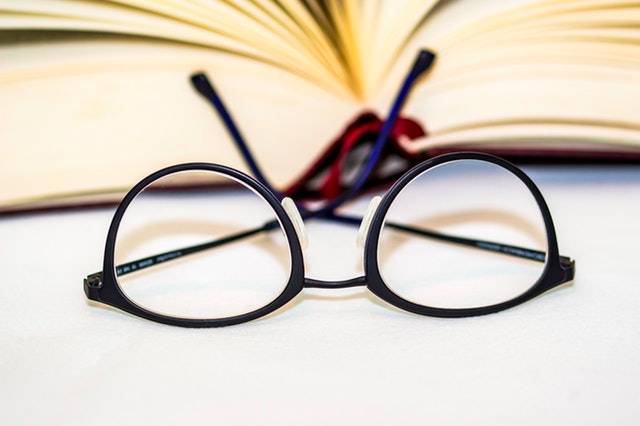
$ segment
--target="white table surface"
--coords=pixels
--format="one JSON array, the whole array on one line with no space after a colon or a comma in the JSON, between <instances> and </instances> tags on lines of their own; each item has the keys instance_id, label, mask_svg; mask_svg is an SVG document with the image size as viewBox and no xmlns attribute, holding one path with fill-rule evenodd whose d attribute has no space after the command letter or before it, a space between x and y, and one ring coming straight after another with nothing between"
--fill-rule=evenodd
<instances>
[{"instance_id":1,"label":"white table surface","mask_svg":"<svg viewBox=\"0 0 640 426\"><path fill-rule=\"evenodd\" d=\"M502 313L467 319L436 319L404 313L379 302L364 289L308 290L275 315L242 325L219 329L185 329L157 324L87 303L82 288L82 277L101 268L103 244L113 210L35 215L0 219L0 423L4 425L177 424L381 424L626 425L637 424L640 413L640 167L528 167L529 172L545 194L556 223L561 251L577 259L577 275L574 284ZM309 225L308 276L339 279L355 276L361 255L355 243L356 229L317 223Z\"/></svg>"}]
</instances>

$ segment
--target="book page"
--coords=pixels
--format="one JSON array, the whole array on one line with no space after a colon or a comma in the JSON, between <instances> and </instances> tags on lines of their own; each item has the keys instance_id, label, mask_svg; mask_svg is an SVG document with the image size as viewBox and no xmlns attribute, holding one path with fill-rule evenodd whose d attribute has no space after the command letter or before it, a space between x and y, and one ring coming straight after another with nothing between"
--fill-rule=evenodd
<instances>
[{"instance_id":1,"label":"book page","mask_svg":"<svg viewBox=\"0 0 640 426\"><path fill-rule=\"evenodd\" d=\"M432 72L418 84L405 108L406 113L422 122L430 135L419 145L423 147L493 141L505 143L521 140L546 140L562 149L577 142L611 144L613 149L640 145L640 128L637 123L637 112L640 107L639 88L630 82L640 79L640 34L629 27L630 22L640 23L640 16L632 5L621 2L528 2L462 25L455 31L447 32L437 26L417 36L412 45L432 48L438 55Z\"/></svg>"},{"instance_id":2,"label":"book page","mask_svg":"<svg viewBox=\"0 0 640 426\"><path fill-rule=\"evenodd\" d=\"M3 188L0 198L2 204L35 199L47 195L74 194L95 191L124 191L145 175L164 166L185 162L214 162L247 170L215 111L190 87L189 76L194 71L207 71L267 174L279 188L293 180L357 112L360 107L351 98L338 96L291 74L261 63L222 54L212 54L210 50L172 46L159 43L106 40L88 42L66 41L54 48L48 43L17 47L2 46L0 55L7 60L0 63L0 117L0 166L6 179L13 184Z\"/></svg>"}]
</instances>

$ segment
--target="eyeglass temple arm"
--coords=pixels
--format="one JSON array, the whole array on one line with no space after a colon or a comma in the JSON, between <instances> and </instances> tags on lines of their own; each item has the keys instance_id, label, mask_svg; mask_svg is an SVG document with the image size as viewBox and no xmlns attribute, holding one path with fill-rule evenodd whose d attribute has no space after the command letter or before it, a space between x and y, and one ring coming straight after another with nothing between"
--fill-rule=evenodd
<instances>
[{"instance_id":1,"label":"eyeglass temple arm","mask_svg":"<svg viewBox=\"0 0 640 426\"><path fill-rule=\"evenodd\" d=\"M322 215L330 213L343 204L356 196L368 179L375 168L380 158L384 148L396 122L402 108L411 90L417 81L424 73L430 69L435 59L436 55L432 52L426 49L419 50L419 52L410 70L403 81L380 131L377 136L370 154L365 164L359 173L354 183L348 190L329 202L316 212L316 215Z\"/></svg>"},{"instance_id":2,"label":"eyeglass temple arm","mask_svg":"<svg viewBox=\"0 0 640 426\"><path fill-rule=\"evenodd\" d=\"M277 221L266 222L263 226L232 234L226 237L201 244L161 253L116 266L116 275L120 276L185 256L231 243L260 233L274 229L279 226ZM539 262L545 262L546 254L541 251L483 240L479 240L449 235L422 228L418 228L390 222L386 222L386 226L405 232L441 241L454 243L484 250L527 259ZM333 214L321 218L359 227L363 217ZM563 283L573 278L574 262L568 257L560 256L562 266L569 271Z\"/></svg>"},{"instance_id":3,"label":"eyeglass temple arm","mask_svg":"<svg viewBox=\"0 0 640 426\"><path fill-rule=\"evenodd\" d=\"M314 212L314 217L334 210L345 202L354 197L366 182L377 164L384 147L401 111L402 107L417 79L429 69L435 59L435 54L428 50L424 49L419 52L413 65L404 80L392 105L389 113L375 142L366 164L359 174L353 186L347 191L329 203L319 210ZM281 198L281 194L272 186L257 163L254 156L234 120L226 108L222 99L204 72L198 72L191 76L192 85L214 108L223 122L227 131L238 148L242 156L255 178Z\"/></svg>"},{"instance_id":4,"label":"eyeglass temple arm","mask_svg":"<svg viewBox=\"0 0 640 426\"><path fill-rule=\"evenodd\" d=\"M123 275L163 263L168 261L177 259L185 256L214 248L240 240L278 227L278 221L272 221L264 224L263 226L232 234L222 238L200 244L161 253L122 264L115 267L115 271L117 276Z\"/></svg>"},{"instance_id":5,"label":"eyeglass temple arm","mask_svg":"<svg viewBox=\"0 0 640 426\"><path fill-rule=\"evenodd\" d=\"M230 114L220 96L204 72L199 72L191 75L190 79L192 84L199 94L205 98L215 109L232 139L239 150L245 162L251 171L254 177L278 197L281 198L280 194L270 183L262 171L249 147L234 120Z\"/></svg>"},{"instance_id":6,"label":"eyeglass temple arm","mask_svg":"<svg viewBox=\"0 0 640 426\"><path fill-rule=\"evenodd\" d=\"M386 222L385 225L393 229L433 239L457 244L516 257L542 262L546 262L546 253L542 251L490 241L454 236L434 231L428 229L409 226L391 222ZM327 218L343 223L359 226L363 217L335 214ZM564 256L560 256L561 265L565 268L574 269L574 262L570 257Z\"/></svg>"}]
</instances>

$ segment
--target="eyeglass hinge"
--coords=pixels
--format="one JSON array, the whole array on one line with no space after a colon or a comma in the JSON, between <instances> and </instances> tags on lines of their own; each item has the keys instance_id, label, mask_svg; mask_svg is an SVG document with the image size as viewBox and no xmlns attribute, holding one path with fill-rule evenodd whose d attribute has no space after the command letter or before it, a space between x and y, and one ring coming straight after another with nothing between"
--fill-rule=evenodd
<instances>
[{"instance_id":1,"label":"eyeglass hinge","mask_svg":"<svg viewBox=\"0 0 640 426\"><path fill-rule=\"evenodd\" d=\"M87 276L84 280L85 287L97 289L102 288L103 283L102 282L102 272L98 272Z\"/></svg>"}]
</instances>

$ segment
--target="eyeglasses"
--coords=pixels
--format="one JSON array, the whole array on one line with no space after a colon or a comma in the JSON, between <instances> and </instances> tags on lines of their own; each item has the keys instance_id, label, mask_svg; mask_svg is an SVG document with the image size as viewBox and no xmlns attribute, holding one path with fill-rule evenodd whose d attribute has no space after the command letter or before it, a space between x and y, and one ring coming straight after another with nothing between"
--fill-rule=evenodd
<instances>
[{"instance_id":1,"label":"eyeglasses","mask_svg":"<svg viewBox=\"0 0 640 426\"><path fill-rule=\"evenodd\" d=\"M149 320L185 327L213 327L237 324L265 316L285 305L305 288L340 288L364 286L389 304L417 314L442 317L460 317L487 314L518 305L573 279L576 264L568 257L560 256L551 215L541 192L523 171L501 158L481 153L454 153L426 160L409 170L381 197L373 197L363 218L341 213L336 209L355 197L377 165L385 142L413 82L429 67L434 56L423 50L407 76L365 164L360 169L353 185L347 192L315 209L277 193L265 178L221 100L205 76L200 74L193 78L194 85L218 111L256 178L231 168L210 163L194 163L171 166L149 175L131 189L118 206L108 232L102 272L89 275L83 282L87 297ZM313 219L359 227L358 240L364 252L364 275L341 281L327 281L305 277L303 251L307 240L304 222Z\"/></svg>"}]
</instances>

